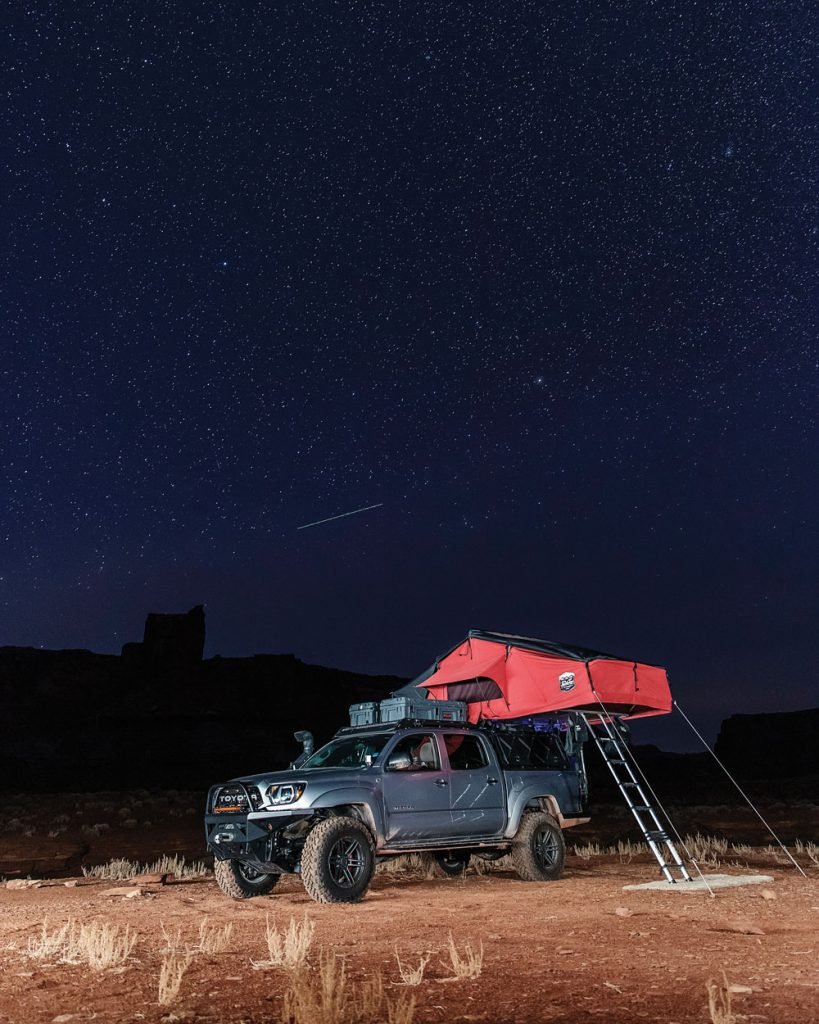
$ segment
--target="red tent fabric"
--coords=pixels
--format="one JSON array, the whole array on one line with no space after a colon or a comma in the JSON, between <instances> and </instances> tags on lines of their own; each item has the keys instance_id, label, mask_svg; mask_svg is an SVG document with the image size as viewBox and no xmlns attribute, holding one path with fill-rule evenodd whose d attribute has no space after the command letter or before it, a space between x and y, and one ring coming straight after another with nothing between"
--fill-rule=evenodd
<instances>
[{"instance_id":1,"label":"red tent fabric","mask_svg":"<svg viewBox=\"0 0 819 1024\"><path fill-rule=\"evenodd\" d=\"M473 630L466 640L437 662L432 670L411 685L427 690L431 700L467 700L470 720L519 718L546 712L571 710L602 711L601 702L608 712L630 718L670 713L671 695L665 669L596 652L539 641Z\"/></svg>"}]
</instances>

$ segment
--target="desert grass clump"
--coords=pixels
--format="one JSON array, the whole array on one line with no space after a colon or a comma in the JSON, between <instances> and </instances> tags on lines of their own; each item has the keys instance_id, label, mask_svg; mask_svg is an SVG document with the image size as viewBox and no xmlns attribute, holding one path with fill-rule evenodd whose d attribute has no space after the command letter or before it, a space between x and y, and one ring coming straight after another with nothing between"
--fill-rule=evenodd
<instances>
[{"instance_id":1,"label":"desert grass clump","mask_svg":"<svg viewBox=\"0 0 819 1024\"><path fill-rule=\"evenodd\" d=\"M73 918L51 933L48 929L48 919L43 922L38 938L30 937L27 944L26 955L34 959L49 960L62 957L69 940L69 936L74 925Z\"/></svg>"},{"instance_id":2,"label":"desert grass clump","mask_svg":"<svg viewBox=\"0 0 819 1024\"><path fill-rule=\"evenodd\" d=\"M800 854L805 855L811 862L814 866L819 867L819 846L815 843L809 841L805 842L798 839L795 842L795 851Z\"/></svg>"},{"instance_id":3,"label":"desert grass clump","mask_svg":"<svg viewBox=\"0 0 819 1024\"><path fill-rule=\"evenodd\" d=\"M732 1009L732 988L723 970L723 982L719 983L713 979L708 980L705 987L708 995L710 1017L712 1024L735 1024L737 1018Z\"/></svg>"},{"instance_id":4,"label":"desert grass clump","mask_svg":"<svg viewBox=\"0 0 819 1024\"><path fill-rule=\"evenodd\" d=\"M462 954L458 949L451 933L449 934L448 947L453 974L453 980L470 979L475 979L480 976L482 969L484 952L482 942L480 943L479 950L475 951L469 943L465 943Z\"/></svg>"},{"instance_id":5,"label":"desert grass clump","mask_svg":"<svg viewBox=\"0 0 819 1024\"><path fill-rule=\"evenodd\" d=\"M178 996L182 980L192 960L192 954L188 951L183 951L176 949L165 953L160 968L158 983L158 1004L164 1006L170 1005Z\"/></svg>"},{"instance_id":6,"label":"desert grass clump","mask_svg":"<svg viewBox=\"0 0 819 1024\"><path fill-rule=\"evenodd\" d=\"M122 933L119 926L104 922L93 922L81 925L78 942L79 954L93 970L101 970L122 965L127 960L136 942L137 936L131 932L128 925Z\"/></svg>"},{"instance_id":7,"label":"desert grass clump","mask_svg":"<svg viewBox=\"0 0 819 1024\"><path fill-rule=\"evenodd\" d=\"M213 955L221 953L229 946L233 931L233 924L229 923L223 926L209 924L208 919L204 917L199 926L199 940L196 948L197 952Z\"/></svg>"},{"instance_id":8,"label":"desert grass clump","mask_svg":"<svg viewBox=\"0 0 819 1024\"><path fill-rule=\"evenodd\" d=\"M351 1024L352 1006L350 992L347 986L346 966L343 960L334 954L322 951L318 970L310 972L302 968L294 972L289 988L285 991L283 1004L284 1018L292 1024Z\"/></svg>"},{"instance_id":9,"label":"desert grass clump","mask_svg":"<svg viewBox=\"0 0 819 1024\"><path fill-rule=\"evenodd\" d=\"M386 874L392 876L398 876L431 880L437 878L435 862L430 855L416 853L411 853L398 856L389 857L377 865L376 874Z\"/></svg>"},{"instance_id":10,"label":"desert grass clump","mask_svg":"<svg viewBox=\"0 0 819 1024\"><path fill-rule=\"evenodd\" d=\"M197 878L206 876L209 872L203 861L196 861L188 864L184 857L166 855L151 863L145 864L121 858L113 859L105 864L82 868L84 877L112 881L130 880L144 874L156 874L169 875L178 879L187 878Z\"/></svg>"},{"instance_id":11,"label":"desert grass clump","mask_svg":"<svg viewBox=\"0 0 819 1024\"><path fill-rule=\"evenodd\" d=\"M392 998L386 994L381 973L377 972L356 986L349 983L344 960L335 954L322 950L317 969L310 970L304 965L292 973L290 985L284 995L283 1017L290 1024L370 1024L374 1021L384 1021L388 1024L412 1024L415 1011L415 997L406 991Z\"/></svg>"},{"instance_id":12,"label":"desert grass clump","mask_svg":"<svg viewBox=\"0 0 819 1024\"><path fill-rule=\"evenodd\" d=\"M407 963L402 963L396 947L395 956L402 984L409 986L416 986L420 985L423 979L425 969L431 958L431 954L421 955L418 966L414 968Z\"/></svg>"},{"instance_id":13,"label":"desert grass clump","mask_svg":"<svg viewBox=\"0 0 819 1024\"><path fill-rule=\"evenodd\" d=\"M271 967L284 967L291 970L300 969L305 963L312 943L315 927L314 922L305 915L303 922L297 922L292 916L286 929L280 930L270 923L269 916L266 920L265 937L269 955L266 961L250 961L255 969L267 969Z\"/></svg>"},{"instance_id":14,"label":"desert grass clump","mask_svg":"<svg viewBox=\"0 0 819 1024\"><path fill-rule=\"evenodd\" d=\"M119 926L103 921L77 924L72 918L62 926L50 934L47 921L43 923L39 939L29 939L27 955L36 959L55 959L59 962L72 964L85 963L94 970L102 970L122 965L127 961L137 940L137 935L131 932L129 925L122 931Z\"/></svg>"},{"instance_id":15,"label":"desert grass clump","mask_svg":"<svg viewBox=\"0 0 819 1024\"><path fill-rule=\"evenodd\" d=\"M110 881L130 880L140 872L138 863L122 858L115 858L105 864L82 868L83 876L87 878L93 878Z\"/></svg>"}]
</instances>

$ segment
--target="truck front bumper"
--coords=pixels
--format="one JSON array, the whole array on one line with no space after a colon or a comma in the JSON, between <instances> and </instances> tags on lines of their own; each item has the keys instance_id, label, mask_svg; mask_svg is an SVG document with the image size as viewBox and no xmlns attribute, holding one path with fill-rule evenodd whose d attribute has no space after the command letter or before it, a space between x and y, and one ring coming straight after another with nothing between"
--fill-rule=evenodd
<instances>
[{"instance_id":1,"label":"truck front bumper","mask_svg":"<svg viewBox=\"0 0 819 1024\"><path fill-rule=\"evenodd\" d=\"M208 852L212 853L216 860L240 860L264 871L293 871L295 864L294 855L300 852L300 844L294 842L287 834L288 830L314 815L310 810L302 812L257 812L247 815L206 814L205 819L205 834Z\"/></svg>"}]
</instances>

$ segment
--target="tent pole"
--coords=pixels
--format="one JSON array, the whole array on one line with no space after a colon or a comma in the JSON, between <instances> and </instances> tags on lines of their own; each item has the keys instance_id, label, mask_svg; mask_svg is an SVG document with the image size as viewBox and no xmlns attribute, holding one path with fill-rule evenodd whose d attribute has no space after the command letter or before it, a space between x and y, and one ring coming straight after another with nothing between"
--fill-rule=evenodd
<instances>
[{"instance_id":1,"label":"tent pole","mask_svg":"<svg viewBox=\"0 0 819 1024\"><path fill-rule=\"evenodd\" d=\"M728 769L696 728L675 699L673 699L673 704L680 713L686 722L711 755L754 813L759 819L794 866L807 880L808 876L776 834L731 774Z\"/></svg>"}]
</instances>

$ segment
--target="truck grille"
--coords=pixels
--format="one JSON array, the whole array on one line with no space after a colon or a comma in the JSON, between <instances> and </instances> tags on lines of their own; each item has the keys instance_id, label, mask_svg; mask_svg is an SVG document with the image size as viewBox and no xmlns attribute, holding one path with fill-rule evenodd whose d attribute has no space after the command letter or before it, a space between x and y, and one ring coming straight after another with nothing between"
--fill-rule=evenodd
<instances>
[{"instance_id":1,"label":"truck grille","mask_svg":"<svg viewBox=\"0 0 819 1024\"><path fill-rule=\"evenodd\" d=\"M227 786L218 790L213 801L213 813L220 814L228 814L247 813L260 807L261 803L261 795L257 787Z\"/></svg>"}]
</instances>

